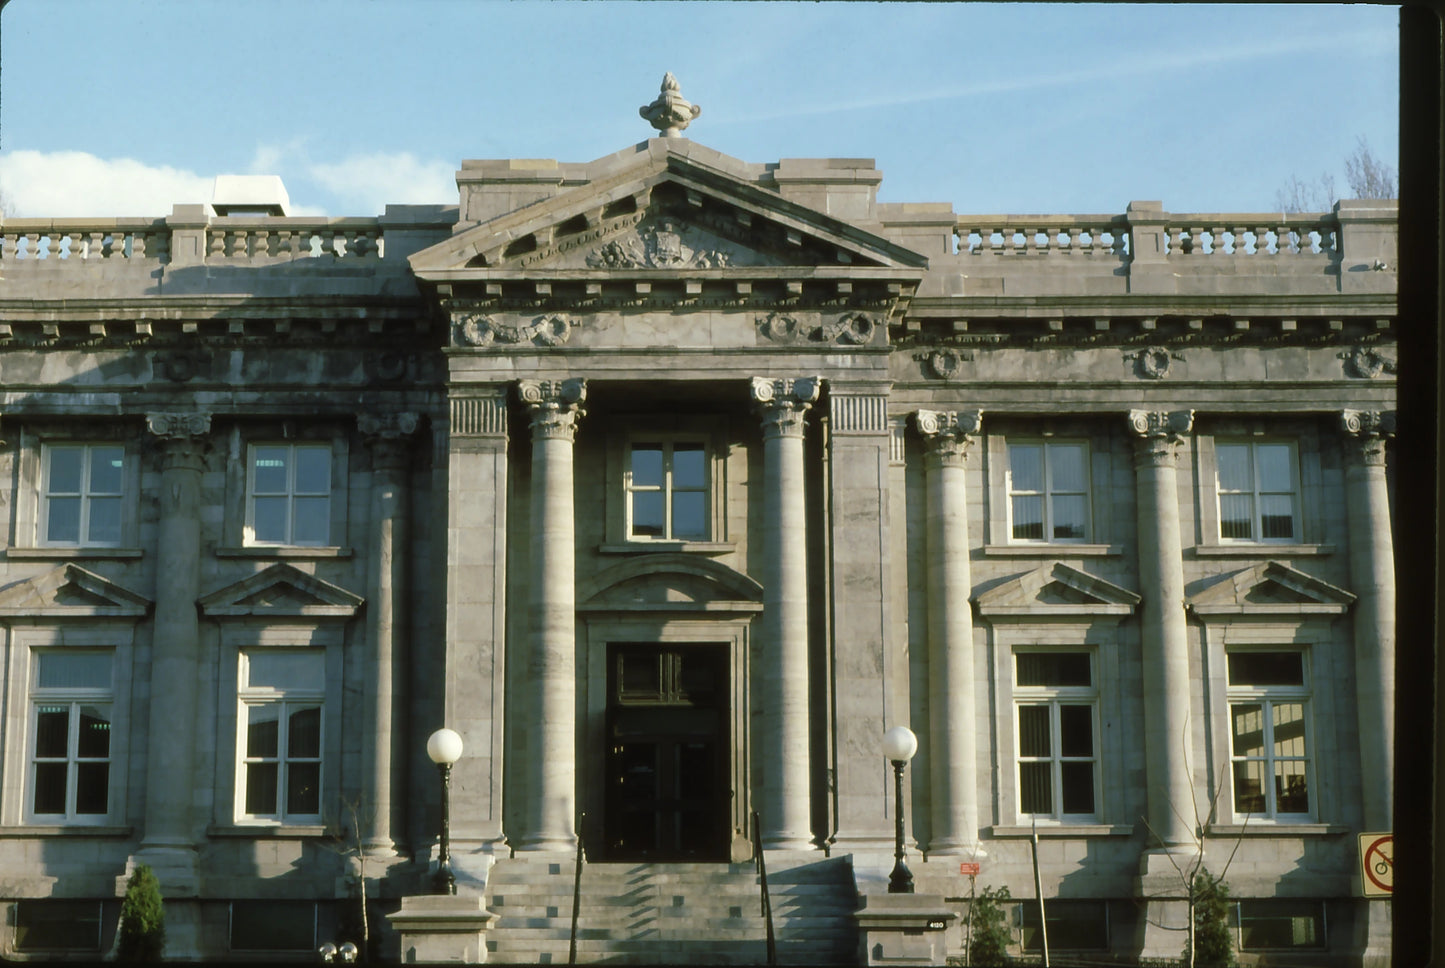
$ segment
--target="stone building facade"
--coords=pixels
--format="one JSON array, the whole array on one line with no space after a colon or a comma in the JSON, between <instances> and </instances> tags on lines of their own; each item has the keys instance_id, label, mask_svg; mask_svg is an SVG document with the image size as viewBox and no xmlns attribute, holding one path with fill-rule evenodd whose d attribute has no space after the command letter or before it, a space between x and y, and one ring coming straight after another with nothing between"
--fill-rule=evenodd
<instances>
[{"instance_id":1,"label":"stone building facade","mask_svg":"<svg viewBox=\"0 0 1445 968\"><path fill-rule=\"evenodd\" d=\"M844 864L848 897L879 895L893 861L894 805L882 734L902 723L919 736L906 787L908 860L919 886L961 911L971 886L959 863L979 863L978 883L1031 899L1034 830L1052 948L1101 958L1176 957L1184 941L1180 875L1203 841L1210 870L1227 872L1246 961L1348 965L1389 962L1389 901L1363 897L1357 834L1390 830L1394 624L1390 464L1395 386L1395 202L1347 201L1313 216L1167 213L1159 202L1130 202L1124 215L958 216L948 204L880 204L880 174L866 158L742 163L685 138L675 117L658 137L592 162L463 161L457 206L390 206L381 218L302 218L185 204L157 220L4 220L0 231L0 656L0 895L7 957L84 957L109 946L127 873L149 863L166 893L173 956L291 957L343 934L360 852L377 915L428 889L437 854L439 783L424 744L444 724L465 742L451 778L450 846L460 894L489 904L491 958L539 956L567 939L526 948L499 885L570 872L581 833L590 877L684 866L738 877L760 844L775 871ZM1009 907L1014 944L1034 950L1037 908Z\"/></svg>"}]
</instances>

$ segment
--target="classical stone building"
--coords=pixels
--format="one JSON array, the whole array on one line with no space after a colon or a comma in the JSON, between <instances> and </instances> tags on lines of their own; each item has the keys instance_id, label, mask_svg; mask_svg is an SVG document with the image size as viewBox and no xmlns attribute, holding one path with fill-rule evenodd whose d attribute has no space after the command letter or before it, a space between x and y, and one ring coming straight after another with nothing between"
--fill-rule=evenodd
<instances>
[{"instance_id":1,"label":"classical stone building","mask_svg":"<svg viewBox=\"0 0 1445 968\"><path fill-rule=\"evenodd\" d=\"M1137 200L1120 215L962 216L947 204L880 204L880 174L866 158L738 162L681 135L694 110L670 89L656 137L593 162L463 161L457 205L390 206L381 218L287 218L282 196L228 198L154 219L6 220L0 226L0 702L0 937L6 957L88 957L110 947L126 875L149 863L166 893L172 956L291 957L347 934L360 852L384 954L419 957L426 930L380 917L431 888L442 789L425 741L445 725L465 743L451 776L449 847L475 956L530 961L567 958L578 835L585 841L578 959L763 959L755 845L763 845L783 960L877 958L854 911L880 902L893 860L895 808L883 732L907 724L919 737L905 787L908 860L921 891L962 912L971 880L1034 898L1030 836L1035 830L1051 950L1102 960L1177 956L1184 942L1181 876L1203 841L1210 870L1227 869L1245 960L1341 965L1389 961L1389 900L1364 897L1358 834L1390 831L1394 625L1390 462L1395 386L1395 202L1342 201L1329 214L1176 214ZM1016 947L1036 950L1038 907L1007 908ZM933 937L961 954L956 922Z\"/></svg>"}]
</instances>

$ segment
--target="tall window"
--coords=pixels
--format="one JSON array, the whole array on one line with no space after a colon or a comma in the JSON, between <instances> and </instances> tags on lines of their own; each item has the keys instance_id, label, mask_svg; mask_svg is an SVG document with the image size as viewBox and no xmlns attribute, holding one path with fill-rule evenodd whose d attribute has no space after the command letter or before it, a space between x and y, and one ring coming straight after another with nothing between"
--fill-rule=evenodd
<instances>
[{"instance_id":1,"label":"tall window","mask_svg":"<svg viewBox=\"0 0 1445 968\"><path fill-rule=\"evenodd\" d=\"M56 444L43 447L41 545L116 546L122 542L122 524L124 476L124 447L117 445L87 444Z\"/></svg>"},{"instance_id":2,"label":"tall window","mask_svg":"<svg viewBox=\"0 0 1445 968\"><path fill-rule=\"evenodd\" d=\"M700 439L653 439L633 442L629 446L625 480L627 495L627 535L630 540L708 540L709 532L707 447Z\"/></svg>"},{"instance_id":3,"label":"tall window","mask_svg":"<svg viewBox=\"0 0 1445 968\"><path fill-rule=\"evenodd\" d=\"M249 450L247 497L246 543L251 544L310 546L328 545L330 539L331 448L325 444L272 444L251 446Z\"/></svg>"},{"instance_id":4,"label":"tall window","mask_svg":"<svg viewBox=\"0 0 1445 968\"><path fill-rule=\"evenodd\" d=\"M1097 696L1091 651L1021 651L1016 652L1015 692L1020 813L1059 820L1092 819L1097 813L1097 773L1098 769Z\"/></svg>"},{"instance_id":5,"label":"tall window","mask_svg":"<svg viewBox=\"0 0 1445 968\"><path fill-rule=\"evenodd\" d=\"M322 717L325 686L324 650L317 649L265 649L243 651L240 662L238 814L242 819L290 822L319 822L321 809Z\"/></svg>"},{"instance_id":6,"label":"tall window","mask_svg":"<svg viewBox=\"0 0 1445 968\"><path fill-rule=\"evenodd\" d=\"M113 663L111 650L65 650L35 651L32 694L30 791L29 812L33 820L53 823L102 822L109 814L112 743Z\"/></svg>"},{"instance_id":7,"label":"tall window","mask_svg":"<svg viewBox=\"0 0 1445 968\"><path fill-rule=\"evenodd\" d=\"M1304 652L1298 651L1249 651L1231 651L1227 658L1235 816L1251 815L1263 818L1304 817L1310 814L1307 720L1308 695Z\"/></svg>"},{"instance_id":8,"label":"tall window","mask_svg":"<svg viewBox=\"0 0 1445 968\"><path fill-rule=\"evenodd\" d=\"M1218 472L1220 539L1228 541L1269 542L1294 542L1299 540L1299 488L1295 445L1287 442L1218 442L1215 447Z\"/></svg>"},{"instance_id":9,"label":"tall window","mask_svg":"<svg viewBox=\"0 0 1445 968\"><path fill-rule=\"evenodd\" d=\"M1089 529L1088 500L1088 447L1084 442L1051 441L1008 443L1010 511L1013 541L1080 542L1086 541Z\"/></svg>"}]
</instances>

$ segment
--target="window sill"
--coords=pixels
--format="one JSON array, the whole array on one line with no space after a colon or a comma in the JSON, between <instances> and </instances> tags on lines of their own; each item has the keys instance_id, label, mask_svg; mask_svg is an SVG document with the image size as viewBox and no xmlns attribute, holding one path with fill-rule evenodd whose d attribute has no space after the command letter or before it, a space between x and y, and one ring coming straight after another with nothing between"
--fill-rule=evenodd
<instances>
[{"instance_id":1,"label":"window sill","mask_svg":"<svg viewBox=\"0 0 1445 968\"><path fill-rule=\"evenodd\" d=\"M1031 826L1017 825L996 825L985 828L994 839L1025 837L1031 837L1036 831L1040 838L1068 838L1114 836L1133 836L1134 830L1133 825L1091 823L1086 822L1057 824L1053 823L1035 828Z\"/></svg>"},{"instance_id":2,"label":"window sill","mask_svg":"<svg viewBox=\"0 0 1445 968\"><path fill-rule=\"evenodd\" d=\"M985 544L984 555L988 557L1028 557L1051 558L1120 556L1124 552L1121 545L1053 543L1042 543L1038 544Z\"/></svg>"},{"instance_id":3,"label":"window sill","mask_svg":"<svg viewBox=\"0 0 1445 968\"><path fill-rule=\"evenodd\" d=\"M130 838L134 832L132 826L107 824L24 824L22 825L0 827L0 838L61 837L97 837Z\"/></svg>"},{"instance_id":4,"label":"window sill","mask_svg":"<svg viewBox=\"0 0 1445 968\"><path fill-rule=\"evenodd\" d=\"M598 553L603 554L631 554L674 553L678 552L714 555L732 553L737 549L734 542L672 541L605 543L598 546Z\"/></svg>"},{"instance_id":5,"label":"window sill","mask_svg":"<svg viewBox=\"0 0 1445 968\"><path fill-rule=\"evenodd\" d=\"M236 546L218 547L215 552L217 558L267 558L312 559L350 558L353 550L347 547L329 546L266 546Z\"/></svg>"},{"instance_id":6,"label":"window sill","mask_svg":"<svg viewBox=\"0 0 1445 968\"><path fill-rule=\"evenodd\" d=\"M13 547L6 549L5 554L8 559L21 560L64 559L127 559L140 558L144 555L142 549L131 548L82 546L48 546L46 547Z\"/></svg>"},{"instance_id":7,"label":"window sill","mask_svg":"<svg viewBox=\"0 0 1445 968\"><path fill-rule=\"evenodd\" d=\"M266 838L313 838L326 836L327 830L325 826L320 824L258 824L212 825L206 830L207 836L261 839Z\"/></svg>"},{"instance_id":8,"label":"window sill","mask_svg":"<svg viewBox=\"0 0 1445 968\"><path fill-rule=\"evenodd\" d=\"M1207 835L1218 837L1263 836L1336 836L1349 833L1350 829L1347 825L1303 822L1280 822L1260 820L1244 824L1214 824L1206 827Z\"/></svg>"},{"instance_id":9,"label":"window sill","mask_svg":"<svg viewBox=\"0 0 1445 968\"><path fill-rule=\"evenodd\" d=\"M1225 545L1197 545L1194 549L1196 557L1250 557L1257 558L1280 557L1322 556L1331 555L1335 550L1333 545L1321 544L1289 544L1245 543Z\"/></svg>"}]
</instances>

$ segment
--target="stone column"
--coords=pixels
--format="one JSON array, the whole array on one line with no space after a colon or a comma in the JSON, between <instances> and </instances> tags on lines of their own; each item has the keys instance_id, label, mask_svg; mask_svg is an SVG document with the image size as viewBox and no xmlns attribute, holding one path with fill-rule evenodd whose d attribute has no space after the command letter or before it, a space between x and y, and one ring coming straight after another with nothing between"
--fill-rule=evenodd
<instances>
[{"instance_id":1,"label":"stone column","mask_svg":"<svg viewBox=\"0 0 1445 968\"><path fill-rule=\"evenodd\" d=\"M829 383L828 507L832 590L830 598L833 665L834 792L837 819L831 840L840 850L886 849L892 846L890 772L881 748L883 735L891 726L907 722L907 713L895 706L896 676L891 662L894 615L889 474L890 436L887 420L888 383Z\"/></svg>"},{"instance_id":2,"label":"stone column","mask_svg":"<svg viewBox=\"0 0 1445 968\"><path fill-rule=\"evenodd\" d=\"M528 625L530 636L525 677L532 709L518 710L511 720L528 730L527 757L528 790L523 834L515 845L518 850L572 850L575 846L576 781L575 540L573 457L575 433L585 397L585 380L573 379L562 381L519 381L519 396L531 413L532 451L530 514L532 542L528 588Z\"/></svg>"},{"instance_id":3,"label":"stone column","mask_svg":"<svg viewBox=\"0 0 1445 968\"><path fill-rule=\"evenodd\" d=\"M366 628L367 654L363 718L368 730L363 739L362 793L364 804L361 838L364 849L373 854L392 854L393 788L404 789L404 768L409 741L405 720L393 718L399 696L404 695L405 653L406 564L408 552L408 478L411 438L417 429L418 417L413 413L378 415L358 414L358 427L370 450L372 467L368 592Z\"/></svg>"},{"instance_id":4,"label":"stone column","mask_svg":"<svg viewBox=\"0 0 1445 968\"><path fill-rule=\"evenodd\" d=\"M153 867L169 899L168 952L181 959L198 955L198 912L193 904L173 903L199 895L198 855L195 841L196 751L198 683L201 679L198 609L201 527L199 510L203 459L211 422L209 413L154 413L147 417L148 430L157 438L161 452L155 598L150 677L149 722L146 767L146 803L141 844L134 861Z\"/></svg>"},{"instance_id":5,"label":"stone column","mask_svg":"<svg viewBox=\"0 0 1445 968\"><path fill-rule=\"evenodd\" d=\"M926 442L926 557L929 727L928 731L931 804L929 855L973 854L978 841L978 821L975 657L970 599L972 591L965 464L966 453L981 425L981 411L945 412L921 410L916 413L916 425Z\"/></svg>"},{"instance_id":6,"label":"stone column","mask_svg":"<svg viewBox=\"0 0 1445 968\"><path fill-rule=\"evenodd\" d=\"M753 377L750 393L762 418L764 479L763 484L764 520L762 579L764 598L754 679L759 728L753 747L753 760L761 779L761 794L757 799L765 849L807 849L813 847L810 817L809 645L806 511L804 473L804 429L806 412L819 397L821 378L775 379Z\"/></svg>"},{"instance_id":7,"label":"stone column","mask_svg":"<svg viewBox=\"0 0 1445 968\"><path fill-rule=\"evenodd\" d=\"M1189 672L1177 472L1177 449L1182 437L1192 430L1193 411L1133 411L1128 414L1130 431L1135 435L1137 530L1141 592L1142 659L1149 825L1166 848L1192 844L1192 832L1184 818L1193 817L1193 788L1186 760L1190 703Z\"/></svg>"},{"instance_id":8,"label":"stone column","mask_svg":"<svg viewBox=\"0 0 1445 968\"><path fill-rule=\"evenodd\" d=\"M1347 450L1346 476L1350 575L1357 599L1354 605L1355 684L1361 764L1361 791L1366 831L1387 831L1393 828L1393 719L1395 631L1395 582L1390 512L1386 480L1386 442L1395 432L1395 413L1345 411L1340 414Z\"/></svg>"}]
</instances>

